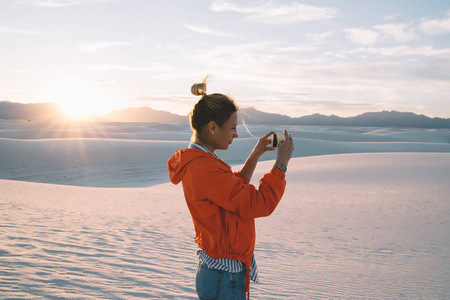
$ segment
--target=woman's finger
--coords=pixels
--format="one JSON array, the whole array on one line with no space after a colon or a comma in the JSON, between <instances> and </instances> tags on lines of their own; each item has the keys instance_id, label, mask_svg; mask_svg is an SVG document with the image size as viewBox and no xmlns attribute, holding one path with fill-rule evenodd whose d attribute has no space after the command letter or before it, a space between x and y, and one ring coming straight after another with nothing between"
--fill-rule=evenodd
<instances>
[{"instance_id":1,"label":"woman's finger","mask_svg":"<svg viewBox=\"0 0 450 300\"><path fill-rule=\"evenodd\" d=\"M275 133L275 131L272 131L263 136L263 139L266 139L271 135Z\"/></svg>"}]
</instances>

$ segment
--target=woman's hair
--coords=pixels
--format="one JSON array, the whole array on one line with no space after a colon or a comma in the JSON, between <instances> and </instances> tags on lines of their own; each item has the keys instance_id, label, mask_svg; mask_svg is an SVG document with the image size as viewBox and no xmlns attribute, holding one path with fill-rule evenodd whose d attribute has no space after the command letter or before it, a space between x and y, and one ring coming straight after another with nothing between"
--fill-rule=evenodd
<instances>
[{"instance_id":1,"label":"woman's hair","mask_svg":"<svg viewBox=\"0 0 450 300\"><path fill-rule=\"evenodd\" d=\"M216 122L221 128L234 112L238 111L238 108L234 102L234 100L225 95L217 93L213 94L206 94L206 83L208 76L201 82L193 84L191 88L191 94L198 96L202 96L200 100L195 105L193 109L190 113L190 123L193 130L197 133L201 132L205 125L212 121Z\"/></svg>"}]
</instances>

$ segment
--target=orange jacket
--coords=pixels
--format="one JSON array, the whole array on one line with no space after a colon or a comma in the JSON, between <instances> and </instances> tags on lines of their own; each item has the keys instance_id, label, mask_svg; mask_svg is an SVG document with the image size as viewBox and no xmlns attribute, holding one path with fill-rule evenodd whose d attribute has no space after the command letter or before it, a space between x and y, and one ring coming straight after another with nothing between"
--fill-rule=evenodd
<instances>
[{"instance_id":1,"label":"orange jacket","mask_svg":"<svg viewBox=\"0 0 450 300\"><path fill-rule=\"evenodd\" d=\"M243 262L247 269L251 264L255 241L255 233L254 218L268 216L273 212L281 199L286 185L284 178L285 174L281 170L274 168L260 179L258 190L246 180L241 177L239 173L233 173L229 166L224 162L211 154L199 149L178 150L169 160L168 165L169 175L172 183L178 184L181 180L187 204L193 220L195 231L195 241L211 258L227 258Z\"/></svg>"}]
</instances>

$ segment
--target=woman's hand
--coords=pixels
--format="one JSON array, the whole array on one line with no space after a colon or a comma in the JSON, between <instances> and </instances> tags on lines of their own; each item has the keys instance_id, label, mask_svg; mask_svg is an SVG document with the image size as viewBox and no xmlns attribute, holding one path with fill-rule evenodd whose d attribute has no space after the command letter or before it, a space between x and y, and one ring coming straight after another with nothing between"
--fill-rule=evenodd
<instances>
[{"instance_id":1,"label":"woman's hand","mask_svg":"<svg viewBox=\"0 0 450 300\"><path fill-rule=\"evenodd\" d=\"M288 163L293 153L294 149L293 139L292 138L290 133L288 134L286 129L284 129L284 135L285 139L279 143L279 144L277 148L277 158L275 164L277 166L283 165L287 166Z\"/></svg>"},{"instance_id":2,"label":"woman's hand","mask_svg":"<svg viewBox=\"0 0 450 300\"><path fill-rule=\"evenodd\" d=\"M259 139L257 143L249 156L240 172L242 177L248 180L250 180L253 174L257 164L259 157L267 151L274 151L275 149L276 148L272 147L267 146L271 143L271 139L268 139L270 135L276 133L272 131L272 132L267 133L266 135Z\"/></svg>"},{"instance_id":3,"label":"woman's hand","mask_svg":"<svg viewBox=\"0 0 450 300\"><path fill-rule=\"evenodd\" d=\"M273 151L277 148L267 146L272 142L270 138L269 137L276 132L272 131L271 131L259 139L252 152L251 155L253 155L257 158L258 158L263 155L266 151Z\"/></svg>"}]
</instances>

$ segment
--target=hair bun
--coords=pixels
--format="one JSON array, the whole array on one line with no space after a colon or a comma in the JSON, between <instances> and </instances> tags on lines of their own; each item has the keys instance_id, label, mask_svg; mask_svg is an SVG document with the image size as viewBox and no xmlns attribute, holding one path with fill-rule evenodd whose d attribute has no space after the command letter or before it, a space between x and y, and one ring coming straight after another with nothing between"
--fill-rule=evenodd
<instances>
[{"instance_id":1,"label":"hair bun","mask_svg":"<svg viewBox=\"0 0 450 300\"><path fill-rule=\"evenodd\" d=\"M206 83L196 83L191 86L191 93L196 96L202 96L206 94Z\"/></svg>"}]
</instances>

